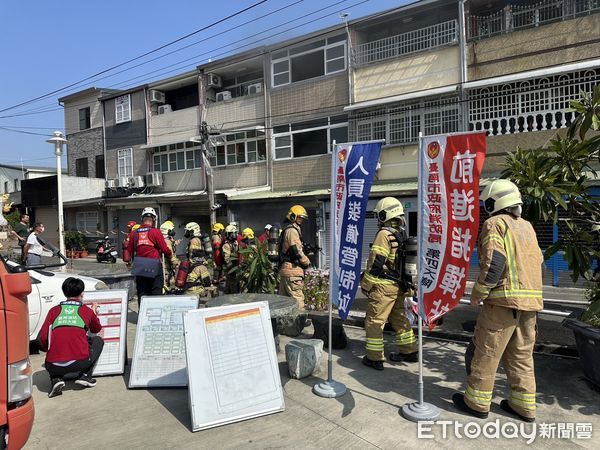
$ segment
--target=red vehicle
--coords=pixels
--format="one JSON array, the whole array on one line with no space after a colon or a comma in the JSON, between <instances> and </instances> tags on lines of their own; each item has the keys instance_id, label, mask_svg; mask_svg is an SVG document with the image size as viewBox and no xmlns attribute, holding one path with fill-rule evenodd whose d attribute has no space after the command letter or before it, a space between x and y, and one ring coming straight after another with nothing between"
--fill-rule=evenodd
<instances>
[{"instance_id":1,"label":"red vehicle","mask_svg":"<svg viewBox=\"0 0 600 450\"><path fill-rule=\"evenodd\" d=\"M0 448L19 449L23 447L28 439L33 425L34 415L34 408L32 394L32 370L29 360L29 317L27 301L27 295L33 290L27 269L39 269L60 266L66 264L66 259L60 264L10 267L5 263L4 258L0 256L0 440Z\"/></svg>"}]
</instances>

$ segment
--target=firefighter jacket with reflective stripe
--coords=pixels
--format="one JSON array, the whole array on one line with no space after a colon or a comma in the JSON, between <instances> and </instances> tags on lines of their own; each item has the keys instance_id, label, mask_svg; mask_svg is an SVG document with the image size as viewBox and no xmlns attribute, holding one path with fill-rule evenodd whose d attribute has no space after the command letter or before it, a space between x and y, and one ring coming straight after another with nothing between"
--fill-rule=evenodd
<instances>
[{"instance_id":1,"label":"firefighter jacket with reflective stripe","mask_svg":"<svg viewBox=\"0 0 600 450\"><path fill-rule=\"evenodd\" d=\"M280 275L285 277L304 276L304 268L308 268L310 264L310 261L304 253L301 238L301 231L300 226L295 223L293 223L284 229L281 239L280 261L282 261L280 268ZM295 253L290 249L295 245L297 253Z\"/></svg>"},{"instance_id":2,"label":"firefighter jacket with reflective stripe","mask_svg":"<svg viewBox=\"0 0 600 450\"><path fill-rule=\"evenodd\" d=\"M536 234L531 224L526 220L507 214L500 214L490 217L483 225L478 245L480 270L479 276L471 295L472 299L483 300L488 304L501 306L526 311L538 311L543 308L542 291L542 270L543 256L538 244Z\"/></svg>"},{"instance_id":3,"label":"firefighter jacket with reflective stripe","mask_svg":"<svg viewBox=\"0 0 600 450\"><path fill-rule=\"evenodd\" d=\"M226 240L222 247L223 255L223 267L227 270L231 269L232 267L237 266L237 255L239 247L237 241Z\"/></svg>"},{"instance_id":4,"label":"firefighter jacket with reflective stripe","mask_svg":"<svg viewBox=\"0 0 600 450\"><path fill-rule=\"evenodd\" d=\"M387 228L383 228L378 231L371 247L366 271L364 273L361 283L361 289L367 293L376 285L384 286L390 289L399 288L398 283L392 280L376 276L370 273L376 258L379 255L385 258L384 270L391 272L395 270L396 264L396 257L398 252L399 244L393 232Z\"/></svg>"}]
</instances>

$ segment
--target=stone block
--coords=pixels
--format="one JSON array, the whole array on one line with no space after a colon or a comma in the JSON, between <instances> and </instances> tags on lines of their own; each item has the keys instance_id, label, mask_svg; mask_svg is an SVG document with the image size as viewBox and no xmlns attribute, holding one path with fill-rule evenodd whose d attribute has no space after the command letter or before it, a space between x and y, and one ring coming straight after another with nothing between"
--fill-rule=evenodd
<instances>
[{"instance_id":1,"label":"stone block","mask_svg":"<svg viewBox=\"0 0 600 450\"><path fill-rule=\"evenodd\" d=\"M311 375L318 369L323 352L323 341L319 339L307 339L305 340L294 340L285 345L285 349L286 361L288 365L289 373L291 378L299 379L307 377Z\"/></svg>"}]
</instances>

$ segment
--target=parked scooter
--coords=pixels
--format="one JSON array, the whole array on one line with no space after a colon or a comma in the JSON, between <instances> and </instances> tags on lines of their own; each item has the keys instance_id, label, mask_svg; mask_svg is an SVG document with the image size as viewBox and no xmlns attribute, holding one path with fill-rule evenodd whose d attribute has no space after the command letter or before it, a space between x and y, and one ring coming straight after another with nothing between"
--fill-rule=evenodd
<instances>
[{"instance_id":1,"label":"parked scooter","mask_svg":"<svg viewBox=\"0 0 600 450\"><path fill-rule=\"evenodd\" d=\"M105 236L103 240L96 241L96 256L97 262L105 262L116 263L118 254L114 245L110 241L109 236Z\"/></svg>"}]
</instances>

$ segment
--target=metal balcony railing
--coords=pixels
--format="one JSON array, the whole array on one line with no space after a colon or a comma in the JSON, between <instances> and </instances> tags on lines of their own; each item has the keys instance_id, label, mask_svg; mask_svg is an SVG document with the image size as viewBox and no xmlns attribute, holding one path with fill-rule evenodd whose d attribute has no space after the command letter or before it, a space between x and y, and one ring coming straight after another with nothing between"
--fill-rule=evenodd
<instances>
[{"instance_id":1,"label":"metal balcony railing","mask_svg":"<svg viewBox=\"0 0 600 450\"><path fill-rule=\"evenodd\" d=\"M469 16L467 22L468 39L479 39L527 28L536 27L544 24L573 18L594 13L600 12L600 0L544 0L535 4L522 6L512 5L507 5L504 9L485 16Z\"/></svg>"},{"instance_id":2,"label":"metal balcony railing","mask_svg":"<svg viewBox=\"0 0 600 450\"><path fill-rule=\"evenodd\" d=\"M373 63L403 56L455 43L458 41L458 29L457 20L449 21L401 34L354 46L352 50L352 63L354 67L364 66Z\"/></svg>"}]
</instances>

